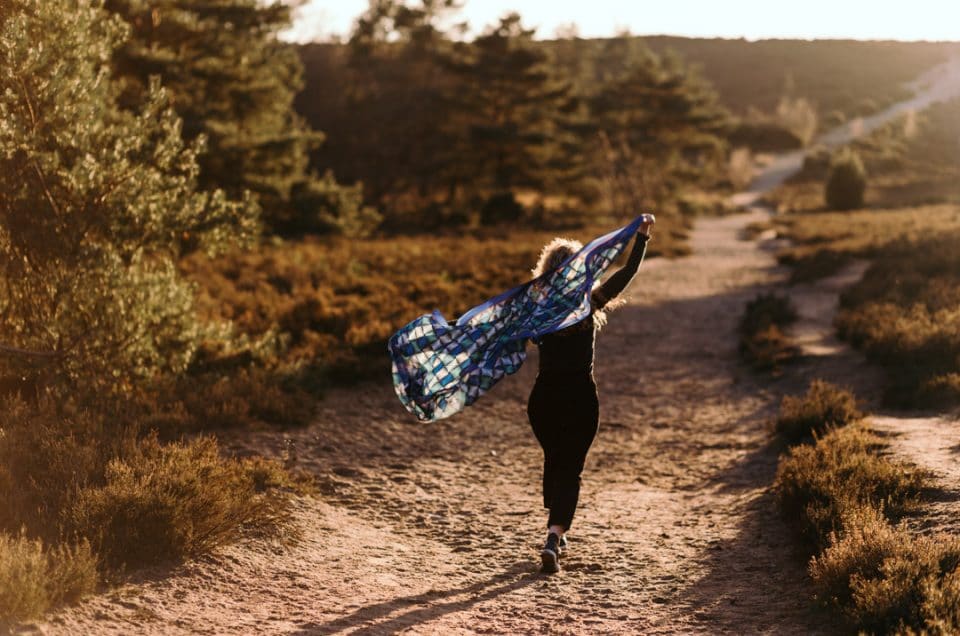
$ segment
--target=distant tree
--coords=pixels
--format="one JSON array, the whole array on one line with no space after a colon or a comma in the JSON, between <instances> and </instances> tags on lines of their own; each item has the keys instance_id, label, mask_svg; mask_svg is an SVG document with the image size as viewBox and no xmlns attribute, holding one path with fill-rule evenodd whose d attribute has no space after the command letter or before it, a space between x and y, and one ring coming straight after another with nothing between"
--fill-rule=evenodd
<instances>
[{"instance_id":1,"label":"distant tree","mask_svg":"<svg viewBox=\"0 0 960 636\"><path fill-rule=\"evenodd\" d=\"M155 83L144 87L144 107L130 111L118 108L108 66L115 48L122 43L126 25L102 10L96 0L8 0L0 6L0 142L0 334L0 374L41 374L48 385L81 386L108 392L120 391L158 373L184 370L202 334L193 305L193 289L179 277L174 261L185 243L215 251L250 239L256 232L256 207L252 201L230 202L221 190L197 191L202 137L189 144L182 140L182 124Z\"/></svg>"},{"instance_id":2,"label":"distant tree","mask_svg":"<svg viewBox=\"0 0 960 636\"><path fill-rule=\"evenodd\" d=\"M519 14L511 14L501 19L497 25L461 49L464 55L450 60L449 67L459 78L458 93L454 98L455 120L459 129L467 133L460 158L464 171L469 170L473 188L493 193L496 198L524 188L541 192L576 171L570 162L577 159L577 137L570 135L567 119L577 111L577 103L570 83L551 70L547 53L532 42L533 30L523 28Z\"/></svg>"},{"instance_id":3,"label":"distant tree","mask_svg":"<svg viewBox=\"0 0 960 636\"><path fill-rule=\"evenodd\" d=\"M672 55L659 56L646 49L621 75L606 81L590 99L591 110L606 139L600 150L622 170L639 176L651 204L657 204L681 185L713 178L724 165L725 144L724 137L729 124L729 114L719 103L717 94L695 70L684 65L680 59Z\"/></svg>"},{"instance_id":4,"label":"distant tree","mask_svg":"<svg viewBox=\"0 0 960 636\"><path fill-rule=\"evenodd\" d=\"M855 151L846 148L836 154L832 161L825 186L825 200L829 209L838 210L849 210L862 207L867 183L866 171L859 156Z\"/></svg>"},{"instance_id":5,"label":"distant tree","mask_svg":"<svg viewBox=\"0 0 960 636\"><path fill-rule=\"evenodd\" d=\"M376 0L358 20L349 43L349 78L340 121L349 132L318 154L356 178L363 177L368 197L401 224L409 221L409 215L439 200L450 200L454 142L449 124L450 110L449 94L456 92L452 85L456 81L441 63L453 54L452 33L446 29L460 30L463 25L445 26L460 8L460 0L421 0L411 3L394 0Z\"/></svg>"},{"instance_id":6,"label":"distant tree","mask_svg":"<svg viewBox=\"0 0 960 636\"><path fill-rule=\"evenodd\" d=\"M170 94L173 106L183 120L183 138L189 142L202 134L208 139L208 151L200 156L199 185L206 190L223 188L231 198L241 198L246 190L255 193L262 207L264 219L276 232L293 233L350 226L362 231L376 222L376 216L361 207L336 210L334 217L344 219L342 224L329 225L329 211L324 211L322 222L304 202L295 200L296 194L331 187L330 177L321 178L308 172L309 152L323 141L323 134L309 129L292 108L294 97L301 88L302 65L293 46L279 41L276 34L290 24L290 7L283 3L251 0L106 0L106 7L127 21L133 34L115 55L116 76L122 83L121 104L135 109L148 98L150 78L157 75Z\"/></svg>"}]
</instances>

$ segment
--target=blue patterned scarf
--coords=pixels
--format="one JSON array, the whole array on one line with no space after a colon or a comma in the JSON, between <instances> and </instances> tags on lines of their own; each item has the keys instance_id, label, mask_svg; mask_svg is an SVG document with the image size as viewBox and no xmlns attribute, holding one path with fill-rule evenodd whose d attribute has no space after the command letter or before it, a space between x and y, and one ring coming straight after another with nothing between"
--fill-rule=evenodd
<instances>
[{"instance_id":1,"label":"blue patterned scarf","mask_svg":"<svg viewBox=\"0 0 960 636\"><path fill-rule=\"evenodd\" d=\"M626 226L595 239L556 268L530 281L501 294L468 311L451 326L437 310L413 320L390 338L388 347L392 360L392 374L396 392L403 405L421 421L435 421L451 416L474 402L502 378L518 371L526 356L526 341L563 329L581 321L591 315L590 295L595 283L623 250L645 219L642 215Z\"/></svg>"}]
</instances>

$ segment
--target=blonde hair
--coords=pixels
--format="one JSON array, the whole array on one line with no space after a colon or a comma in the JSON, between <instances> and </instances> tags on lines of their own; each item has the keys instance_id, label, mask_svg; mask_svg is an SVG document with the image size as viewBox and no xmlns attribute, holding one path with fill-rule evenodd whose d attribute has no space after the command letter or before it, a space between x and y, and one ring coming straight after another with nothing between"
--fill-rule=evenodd
<instances>
[{"instance_id":1,"label":"blonde hair","mask_svg":"<svg viewBox=\"0 0 960 636\"><path fill-rule=\"evenodd\" d=\"M547 272L554 270L565 260L583 248L582 243L573 239L569 239L560 237L556 237L544 246L541 251L537 262L532 271L533 278L537 278Z\"/></svg>"},{"instance_id":2,"label":"blonde hair","mask_svg":"<svg viewBox=\"0 0 960 636\"><path fill-rule=\"evenodd\" d=\"M534 279L559 267L566 259L575 254L583 248L583 244L576 240L560 237L556 237L544 246L541 251L535 266L531 271ZM599 331L607 322L607 310L616 308L626 303L623 299L609 299L604 309L594 308L592 312L593 324Z\"/></svg>"}]
</instances>

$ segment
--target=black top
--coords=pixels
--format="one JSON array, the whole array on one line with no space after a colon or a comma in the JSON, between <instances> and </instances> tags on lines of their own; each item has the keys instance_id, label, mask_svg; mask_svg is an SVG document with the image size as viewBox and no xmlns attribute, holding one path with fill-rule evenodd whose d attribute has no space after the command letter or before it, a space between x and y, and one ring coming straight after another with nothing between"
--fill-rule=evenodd
<instances>
[{"instance_id":1,"label":"black top","mask_svg":"<svg viewBox=\"0 0 960 636\"><path fill-rule=\"evenodd\" d=\"M540 355L538 380L555 380L588 378L592 376L593 368L595 330L592 312L589 317L576 324L559 331L543 336L538 343ZM626 264L609 277L604 283L594 290L591 297L593 310L602 310L608 303L619 295L631 282L644 258L648 237L638 233L633 248Z\"/></svg>"}]
</instances>

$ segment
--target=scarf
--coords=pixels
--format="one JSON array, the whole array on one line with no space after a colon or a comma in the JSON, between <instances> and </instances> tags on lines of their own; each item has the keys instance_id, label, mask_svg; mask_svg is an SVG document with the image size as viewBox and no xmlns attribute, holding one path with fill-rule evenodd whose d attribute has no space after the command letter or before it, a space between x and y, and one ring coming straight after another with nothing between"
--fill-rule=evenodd
<instances>
[{"instance_id":1,"label":"scarf","mask_svg":"<svg viewBox=\"0 0 960 636\"><path fill-rule=\"evenodd\" d=\"M505 376L517 372L526 357L526 342L578 323L591 315L591 291L602 275L626 247L644 219L643 215L624 227L599 237L568 258L555 269L493 298L469 310L452 325L437 311L418 317L396 332L388 341L395 390L403 406L421 421L435 421L451 416L473 403Z\"/></svg>"}]
</instances>

